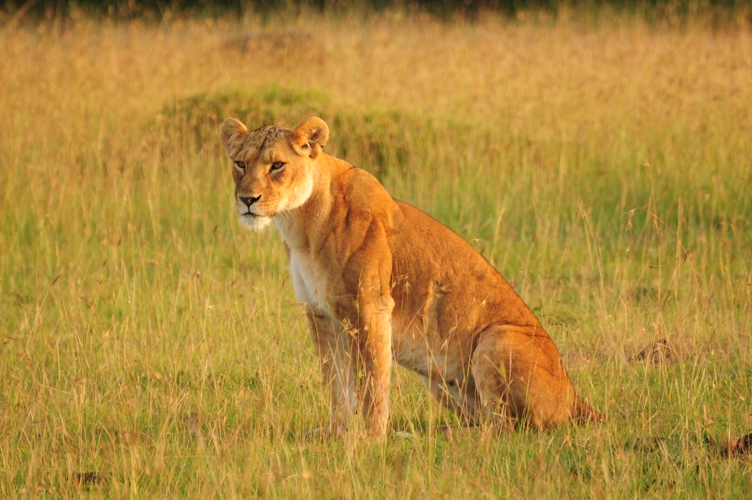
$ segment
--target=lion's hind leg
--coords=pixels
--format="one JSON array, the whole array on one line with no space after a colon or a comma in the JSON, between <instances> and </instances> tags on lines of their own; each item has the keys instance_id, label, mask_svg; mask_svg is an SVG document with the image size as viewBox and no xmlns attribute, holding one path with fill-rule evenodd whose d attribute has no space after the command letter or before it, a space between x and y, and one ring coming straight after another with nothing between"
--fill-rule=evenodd
<instances>
[{"instance_id":1,"label":"lion's hind leg","mask_svg":"<svg viewBox=\"0 0 752 500\"><path fill-rule=\"evenodd\" d=\"M459 380L453 379L447 380L436 374L429 376L422 376L423 381L430 394L432 395L438 404L448 409L458 417L462 425L466 427L472 427L477 424L478 410L480 407L480 397L476 389L472 375L468 374L463 380Z\"/></svg>"},{"instance_id":2,"label":"lion's hind leg","mask_svg":"<svg viewBox=\"0 0 752 500\"><path fill-rule=\"evenodd\" d=\"M483 332L473 354L471 369L480 396L484 420L502 428L512 428L527 423L540 430L570 419L573 413L575 404L575 392L552 340L540 326L526 326L504 325L491 328Z\"/></svg>"}]
</instances>

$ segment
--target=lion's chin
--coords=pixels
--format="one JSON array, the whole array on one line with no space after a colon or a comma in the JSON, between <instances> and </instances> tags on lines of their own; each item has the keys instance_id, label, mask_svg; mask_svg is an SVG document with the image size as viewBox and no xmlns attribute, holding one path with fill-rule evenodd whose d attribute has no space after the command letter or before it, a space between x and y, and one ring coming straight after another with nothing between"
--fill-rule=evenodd
<instances>
[{"instance_id":1,"label":"lion's chin","mask_svg":"<svg viewBox=\"0 0 752 500\"><path fill-rule=\"evenodd\" d=\"M272 220L272 217L260 216L254 216L249 214L239 215L239 218L242 226L248 229L256 230L260 230L268 226Z\"/></svg>"}]
</instances>

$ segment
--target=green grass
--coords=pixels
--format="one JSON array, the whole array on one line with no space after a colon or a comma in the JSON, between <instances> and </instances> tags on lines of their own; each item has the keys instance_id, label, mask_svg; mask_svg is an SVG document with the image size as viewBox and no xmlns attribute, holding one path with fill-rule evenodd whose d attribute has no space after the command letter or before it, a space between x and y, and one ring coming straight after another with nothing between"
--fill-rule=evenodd
<instances>
[{"instance_id":1,"label":"green grass","mask_svg":"<svg viewBox=\"0 0 752 500\"><path fill-rule=\"evenodd\" d=\"M748 460L719 456L728 438L751 432L752 220L752 37L744 25L713 29L697 21L678 28L645 25L636 19L512 23L493 18L471 24L386 15L365 20L308 18L236 23L199 20L150 25L99 25L82 18L60 33L42 25L0 33L0 109L5 110L0 144L0 497L246 498L251 497L377 498L476 497L746 497L752 476ZM375 173L394 196L424 209L468 239L508 278L554 337L578 391L609 417L605 424L499 437L461 428L446 436L437 427L455 421L430 400L415 376L401 369L394 371L390 430L413 432L415 439L380 443L305 440L305 433L328 419L325 396L302 310L295 304L281 239L275 231L243 232L233 212L231 174L216 136L217 123L231 113L257 126L274 121L292 125L309 114L319 114L331 127L329 151ZM286 46L260 45L244 53L226 42L243 33L265 33ZM643 347L665 338L672 354L661 364L634 360ZM87 471L99 474L94 484L78 484ZM274 33L293 31L311 36L274 38Z\"/></svg>"}]
</instances>

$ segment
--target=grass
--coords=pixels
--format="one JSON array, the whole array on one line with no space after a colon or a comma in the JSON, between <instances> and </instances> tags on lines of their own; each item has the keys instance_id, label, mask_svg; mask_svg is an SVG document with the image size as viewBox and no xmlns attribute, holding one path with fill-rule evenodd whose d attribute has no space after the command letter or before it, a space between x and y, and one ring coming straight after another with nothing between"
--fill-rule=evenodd
<instances>
[{"instance_id":1,"label":"grass","mask_svg":"<svg viewBox=\"0 0 752 500\"><path fill-rule=\"evenodd\" d=\"M748 460L719 456L729 437L750 433L752 285L752 37L743 24L714 27L697 20L678 26L648 25L636 19L502 21L493 17L470 24L388 13L366 19L301 17L259 23L204 20L114 24L78 19L62 30L42 24L0 32L0 229L0 497L250 498L265 497L742 497L748 494L752 473ZM413 432L415 439L374 444L306 441L304 433L327 420L326 401L302 311L295 304L280 236L242 231L233 213L231 175L216 138L217 121L232 113L254 125L276 121L292 124L314 112L331 124L331 152L375 173L394 196L424 209L468 239L501 270L549 329L580 392L610 418L606 424L497 437L462 429L445 436L436 427L453 420L429 399L413 374L395 370L390 429ZM665 338L669 355L636 361L644 347Z\"/></svg>"}]
</instances>

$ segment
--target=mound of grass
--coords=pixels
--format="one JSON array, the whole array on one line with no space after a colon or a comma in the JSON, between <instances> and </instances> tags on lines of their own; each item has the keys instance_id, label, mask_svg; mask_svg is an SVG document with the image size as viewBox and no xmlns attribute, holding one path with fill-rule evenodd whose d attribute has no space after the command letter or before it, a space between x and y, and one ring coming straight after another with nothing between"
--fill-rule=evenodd
<instances>
[{"instance_id":1,"label":"mound of grass","mask_svg":"<svg viewBox=\"0 0 752 500\"><path fill-rule=\"evenodd\" d=\"M236 117L248 125L251 129L261 125L292 123L304 116L321 115L327 107L328 96L321 92L272 86L260 89L246 89L234 87L212 92L205 92L178 99L163 106L161 116L174 135L170 140L178 140L182 145L199 149L207 146L214 147L218 142L218 129L224 119L229 116Z\"/></svg>"},{"instance_id":2,"label":"mound of grass","mask_svg":"<svg viewBox=\"0 0 752 500\"><path fill-rule=\"evenodd\" d=\"M164 105L160 115L163 128L158 135L170 142L177 142L195 152L208 148L212 153L218 150L218 129L224 119L231 116L240 119L251 129L272 124L277 124L292 127L307 116L319 116L328 123L333 132L327 150L373 173L382 180L389 172L398 173L414 161L415 143L420 138L433 137L435 127L431 120L390 109L342 110L335 107L326 93L318 90L273 86L260 88L246 88L232 87L216 91L199 93Z\"/></svg>"}]
</instances>

